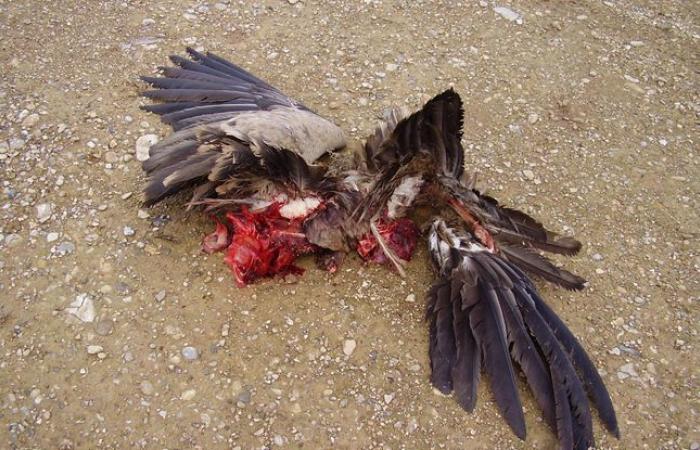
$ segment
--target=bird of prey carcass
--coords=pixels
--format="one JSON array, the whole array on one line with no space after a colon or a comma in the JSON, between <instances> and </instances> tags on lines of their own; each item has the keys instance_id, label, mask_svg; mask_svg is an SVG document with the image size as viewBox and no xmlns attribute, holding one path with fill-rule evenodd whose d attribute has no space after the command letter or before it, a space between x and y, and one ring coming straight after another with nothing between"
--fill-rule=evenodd
<instances>
[{"instance_id":1,"label":"bird of prey carcass","mask_svg":"<svg viewBox=\"0 0 700 450\"><path fill-rule=\"evenodd\" d=\"M293 262L302 255L314 254L320 267L334 272L347 252L354 250L367 262L386 264L403 274L420 236L425 235L435 271L435 281L428 291L426 317L429 329L430 380L435 388L454 397L464 410L473 411L481 372L487 373L496 405L514 433L523 440L527 436L516 376L520 369L547 423L557 434L561 449L585 449L594 445L591 405L595 406L606 429L619 438L618 424L611 400L598 371L576 338L543 300L527 274L533 274L570 290L583 289L585 280L552 264L541 252L574 255L582 246L577 240L546 230L541 223L521 211L506 207L474 188L473 178L465 175L462 137L463 113L461 99L453 89L440 93L411 115L402 108L392 109L350 163L322 162L323 156L346 147L342 129L254 75L213 54L187 49L190 59L172 55L173 67L161 67L162 77L141 77L155 89L142 92L144 96L161 102L143 107L173 127L173 133L150 148L150 157L142 164L148 178L144 203L150 206L182 190L192 190L189 206L198 206L214 218L216 230L202 240L205 253L222 251L237 283L242 286L262 277L302 272Z\"/></svg>"}]
</instances>

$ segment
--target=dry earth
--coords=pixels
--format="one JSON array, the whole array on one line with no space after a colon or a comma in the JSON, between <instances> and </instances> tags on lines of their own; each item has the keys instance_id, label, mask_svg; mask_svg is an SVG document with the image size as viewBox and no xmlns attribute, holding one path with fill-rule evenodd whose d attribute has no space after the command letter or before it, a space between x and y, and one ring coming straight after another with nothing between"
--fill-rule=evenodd
<instances>
[{"instance_id":1,"label":"dry earth","mask_svg":"<svg viewBox=\"0 0 700 450\"><path fill-rule=\"evenodd\" d=\"M574 233L586 246L567 266L591 280L585 293L569 293L541 284L544 295L587 348L609 386L621 422L622 439L618 441L595 424L600 448L699 448L698 323L699 60L700 4L696 1L611 0L607 1L516 0L504 5L523 16L519 24L496 13L492 2L364 1L117 1L0 1L1 48L0 103L0 448L9 448L327 448L553 448L555 441L529 396L525 395L529 435L524 443L513 436L496 411L487 387L482 384L477 411L467 416L452 399L436 395L428 384L427 337L422 298L432 275L421 248L405 281L385 269L351 260L337 276L311 270L295 284L270 281L237 290L219 257L199 254L199 239L211 225L197 212L184 212L178 201L139 212L139 192L143 179L133 151L138 136L168 132L155 117L140 111L138 74L150 74L187 46L214 51L251 70L338 122L357 142L371 130L381 109L401 102L413 107L451 85L466 99L465 145L469 169L477 169L487 190L505 202L531 212L556 229ZM80 322L69 307L76 301L95 306L93 322Z\"/></svg>"}]
</instances>

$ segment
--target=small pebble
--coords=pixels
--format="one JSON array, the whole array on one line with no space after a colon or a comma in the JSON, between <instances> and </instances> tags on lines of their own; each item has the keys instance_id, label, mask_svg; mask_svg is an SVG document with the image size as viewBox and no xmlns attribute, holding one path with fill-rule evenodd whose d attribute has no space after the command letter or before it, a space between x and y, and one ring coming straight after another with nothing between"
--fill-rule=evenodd
<instances>
[{"instance_id":1,"label":"small pebble","mask_svg":"<svg viewBox=\"0 0 700 450\"><path fill-rule=\"evenodd\" d=\"M502 17L509 21L514 22L520 26L523 22L523 16L519 13L507 7L501 6L496 6L492 9Z\"/></svg>"},{"instance_id":2,"label":"small pebble","mask_svg":"<svg viewBox=\"0 0 700 450\"><path fill-rule=\"evenodd\" d=\"M40 223L43 223L49 220L51 216L52 212L52 210L51 205L47 203L45 203L37 205L36 210L37 208L37 218Z\"/></svg>"},{"instance_id":3,"label":"small pebble","mask_svg":"<svg viewBox=\"0 0 700 450\"><path fill-rule=\"evenodd\" d=\"M182 349L181 353L183 357L187 360L191 360L190 361L198 359L199 355L199 354L198 350L194 347L190 346L187 346Z\"/></svg>"},{"instance_id":4,"label":"small pebble","mask_svg":"<svg viewBox=\"0 0 700 450\"><path fill-rule=\"evenodd\" d=\"M86 294L79 294L71 304L65 310L67 313L73 315L83 322L92 322L96 315L94 304L91 298Z\"/></svg>"},{"instance_id":5,"label":"small pebble","mask_svg":"<svg viewBox=\"0 0 700 450\"><path fill-rule=\"evenodd\" d=\"M104 336L111 334L113 330L113 321L109 319L103 319L98 322L95 327L95 330L97 334Z\"/></svg>"},{"instance_id":6,"label":"small pebble","mask_svg":"<svg viewBox=\"0 0 700 450\"><path fill-rule=\"evenodd\" d=\"M32 128L39 122L40 118L39 114L34 113L29 115L22 121L22 126L25 128Z\"/></svg>"},{"instance_id":7,"label":"small pebble","mask_svg":"<svg viewBox=\"0 0 700 450\"><path fill-rule=\"evenodd\" d=\"M135 230L129 226L124 226L123 229L123 235L127 237L132 236L135 234Z\"/></svg>"},{"instance_id":8,"label":"small pebble","mask_svg":"<svg viewBox=\"0 0 700 450\"><path fill-rule=\"evenodd\" d=\"M150 381L145 380L140 383L139 388L140 386L140 391L145 395L149 396L153 394L154 392L154 387Z\"/></svg>"},{"instance_id":9,"label":"small pebble","mask_svg":"<svg viewBox=\"0 0 700 450\"><path fill-rule=\"evenodd\" d=\"M75 251L75 246L72 242L66 241L61 243L55 248L55 253L60 256L63 256L71 254Z\"/></svg>"},{"instance_id":10,"label":"small pebble","mask_svg":"<svg viewBox=\"0 0 700 450\"><path fill-rule=\"evenodd\" d=\"M532 170L528 169L523 169L522 172L524 178L529 181L534 180L535 176L534 172Z\"/></svg>"},{"instance_id":11,"label":"small pebble","mask_svg":"<svg viewBox=\"0 0 700 450\"><path fill-rule=\"evenodd\" d=\"M59 233L55 232L49 232L46 237L47 242L51 243L54 242L59 239Z\"/></svg>"},{"instance_id":12,"label":"small pebble","mask_svg":"<svg viewBox=\"0 0 700 450\"><path fill-rule=\"evenodd\" d=\"M155 299L157 302L161 302L165 299L166 295L166 291L164 290L162 290L155 294Z\"/></svg>"},{"instance_id":13,"label":"small pebble","mask_svg":"<svg viewBox=\"0 0 700 450\"><path fill-rule=\"evenodd\" d=\"M353 353L356 347L356 341L353 339L346 339L343 344L343 351L346 356L351 356Z\"/></svg>"},{"instance_id":14,"label":"small pebble","mask_svg":"<svg viewBox=\"0 0 700 450\"><path fill-rule=\"evenodd\" d=\"M87 348L87 353L93 355L97 354L103 351L103 347L99 345L88 345Z\"/></svg>"},{"instance_id":15,"label":"small pebble","mask_svg":"<svg viewBox=\"0 0 700 450\"><path fill-rule=\"evenodd\" d=\"M25 145L27 143L23 140L18 138L13 138L9 140L9 148L12 150L18 150L22 149Z\"/></svg>"},{"instance_id":16,"label":"small pebble","mask_svg":"<svg viewBox=\"0 0 700 450\"><path fill-rule=\"evenodd\" d=\"M407 295L405 299L406 302L412 303L416 301L416 297L414 293L411 293Z\"/></svg>"},{"instance_id":17,"label":"small pebble","mask_svg":"<svg viewBox=\"0 0 700 450\"><path fill-rule=\"evenodd\" d=\"M243 404L247 404L250 403L252 397L251 393L248 389L244 389L238 394L237 398L237 402L239 402Z\"/></svg>"},{"instance_id":18,"label":"small pebble","mask_svg":"<svg viewBox=\"0 0 700 450\"><path fill-rule=\"evenodd\" d=\"M154 134L147 134L138 138L136 142L136 159L142 162L148 160L150 156L150 147L159 141L158 136Z\"/></svg>"},{"instance_id":19,"label":"small pebble","mask_svg":"<svg viewBox=\"0 0 700 450\"><path fill-rule=\"evenodd\" d=\"M196 390L194 389L190 389L183 391L180 397L182 401L183 400L188 401L194 399L196 395Z\"/></svg>"}]
</instances>

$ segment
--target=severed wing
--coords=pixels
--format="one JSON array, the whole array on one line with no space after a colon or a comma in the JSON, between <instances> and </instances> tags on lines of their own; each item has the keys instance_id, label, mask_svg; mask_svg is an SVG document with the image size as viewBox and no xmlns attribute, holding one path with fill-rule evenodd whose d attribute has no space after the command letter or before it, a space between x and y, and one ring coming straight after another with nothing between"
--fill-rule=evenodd
<instances>
[{"instance_id":1,"label":"severed wing","mask_svg":"<svg viewBox=\"0 0 700 450\"><path fill-rule=\"evenodd\" d=\"M429 249L439 277L429 291L426 315L430 328L429 352L432 372L431 381L435 387L444 393L454 392L455 399L467 412L474 409L481 368L488 375L495 402L514 433L524 440L526 430L515 374L517 367L521 370L546 421L557 434L562 449L585 449L594 446L589 395L604 424L614 435L619 436L615 413L608 393L594 365L578 341L540 296L533 284L517 264L489 250L471 233L459 227L450 227L439 217L433 222L429 232Z\"/></svg>"},{"instance_id":2,"label":"severed wing","mask_svg":"<svg viewBox=\"0 0 700 450\"><path fill-rule=\"evenodd\" d=\"M452 393L464 410L472 411L476 403L476 393L482 370L488 375L495 401L501 413L517 436L524 439L526 430L516 377L518 369L522 372L546 421L557 434L562 449L584 449L594 445L589 397L609 432L619 437L616 415L609 395L595 367L578 341L542 298L526 274L530 273L571 290L579 290L585 286L585 280L554 265L540 251L569 255L577 253L582 246L576 239L559 235L544 228L542 224L523 212L502 206L494 199L476 190L472 179L464 176L461 136L463 117L461 100L454 91L448 90L429 101L422 110L409 116L395 109L366 141L363 156L367 170L376 174L377 182L358 214L371 217L378 215L395 219L421 209L428 209L434 218L429 223L428 242L437 277L429 291L426 315L430 331L429 350L432 384L444 394Z\"/></svg>"},{"instance_id":3,"label":"severed wing","mask_svg":"<svg viewBox=\"0 0 700 450\"><path fill-rule=\"evenodd\" d=\"M237 66L211 53L202 54L188 47L191 59L175 56L170 57L176 67L162 67L162 77L141 77L156 89L145 91L142 95L163 103L144 106L146 110L160 115L162 121L171 125L175 132L150 148L150 158L142 164L148 176L148 184L145 190L145 204L151 205L185 188L194 187L193 202L204 199L239 198L257 192L265 191L274 176L267 168L273 166L284 166L292 162L298 171L316 170L309 167L324 154L345 147L345 139L341 129L268 84Z\"/></svg>"}]
</instances>

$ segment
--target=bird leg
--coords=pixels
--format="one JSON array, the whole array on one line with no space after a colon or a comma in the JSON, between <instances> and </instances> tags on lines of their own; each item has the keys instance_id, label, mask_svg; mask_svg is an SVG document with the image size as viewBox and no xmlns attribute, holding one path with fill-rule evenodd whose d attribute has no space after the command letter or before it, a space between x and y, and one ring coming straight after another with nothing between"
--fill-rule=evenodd
<instances>
[{"instance_id":1,"label":"bird leg","mask_svg":"<svg viewBox=\"0 0 700 450\"><path fill-rule=\"evenodd\" d=\"M495 242L491 233L484 227L481 224L478 220L460 201L455 199L450 199L449 202L452 207L455 211L465 222L474 236L492 253L496 252Z\"/></svg>"}]
</instances>

